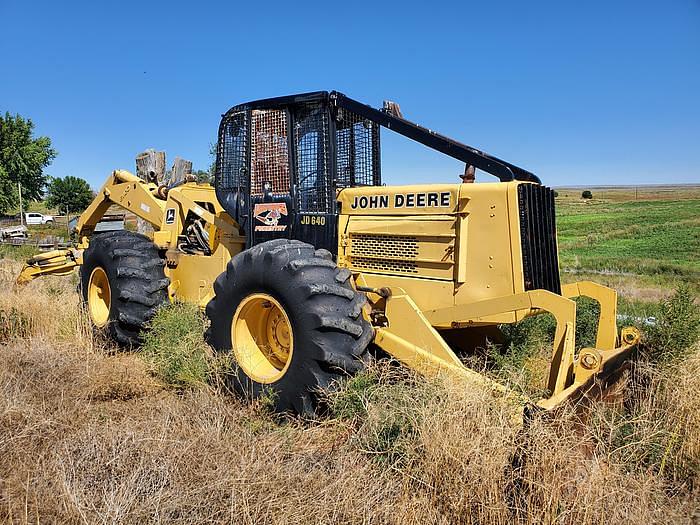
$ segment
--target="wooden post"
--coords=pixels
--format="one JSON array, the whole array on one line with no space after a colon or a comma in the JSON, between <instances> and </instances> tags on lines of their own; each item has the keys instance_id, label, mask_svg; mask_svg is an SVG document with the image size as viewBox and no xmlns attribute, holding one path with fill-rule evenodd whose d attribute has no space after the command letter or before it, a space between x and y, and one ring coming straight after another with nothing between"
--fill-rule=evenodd
<instances>
[{"instance_id":1,"label":"wooden post","mask_svg":"<svg viewBox=\"0 0 700 525\"><path fill-rule=\"evenodd\" d=\"M165 174L165 152L160 151L158 152L153 149L149 149L136 156L136 173L139 178L148 182L153 182L160 185L163 181Z\"/></svg>"},{"instance_id":2,"label":"wooden post","mask_svg":"<svg viewBox=\"0 0 700 525\"><path fill-rule=\"evenodd\" d=\"M165 152L158 152L153 149L148 149L136 156L136 173L139 178L145 181L155 183L159 185L164 182L165 174ZM146 235L153 232L153 227L148 223L142 219L137 217L137 232Z\"/></svg>"},{"instance_id":3,"label":"wooden post","mask_svg":"<svg viewBox=\"0 0 700 525\"><path fill-rule=\"evenodd\" d=\"M185 175L190 174L192 170L192 162L188 160L176 157L174 161L173 165L170 171L170 175L168 179L168 186L182 181L185 177Z\"/></svg>"},{"instance_id":4,"label":"wooden post","mask_svg":"<svg viewBox=\"0 0 700 525\"><path fill-rule=\"evenodd\" d=\"M18 182L19 203L19 208L21 225L24 225L24 219L22 201L22 197L21 184L22 183Z\"/></svg>"}]
</instances>

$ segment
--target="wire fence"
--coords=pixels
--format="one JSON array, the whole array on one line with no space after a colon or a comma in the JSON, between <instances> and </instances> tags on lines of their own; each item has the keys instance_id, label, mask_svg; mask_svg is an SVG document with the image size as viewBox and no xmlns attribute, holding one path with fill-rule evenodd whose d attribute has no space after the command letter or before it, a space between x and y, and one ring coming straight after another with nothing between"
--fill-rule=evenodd
<instances>
[{"instance_id":1,"label":"wire fence","mask_svg":"<svg viewBox=\"0 0 700 525\"><path fill-rule=\"evenodd\" d=\"M56 236L44 236L42 237L16 238L4 237L6 238L0 238L0 245L19 247L26 246L33 247L40 251L46 251L56 249L67 248L70 246L70 242L64 237Z\"/></svg>"},{"instance_id":2,"label":"wire fence","mask_svg":"<svg viewBox=\"0 0 700 525\"><path fill-rule=\"evenodd\" d=\"M64 227L66 226L69 220L73 219L77 215L72 215L68 216L64 215L52 215L52 224L31 224L28 226L53 226L58 227L62 225ZM15 226L21 225L20 216L6 216L4 217L0 217L0 228Z\"/></svg>"}]
</instances>

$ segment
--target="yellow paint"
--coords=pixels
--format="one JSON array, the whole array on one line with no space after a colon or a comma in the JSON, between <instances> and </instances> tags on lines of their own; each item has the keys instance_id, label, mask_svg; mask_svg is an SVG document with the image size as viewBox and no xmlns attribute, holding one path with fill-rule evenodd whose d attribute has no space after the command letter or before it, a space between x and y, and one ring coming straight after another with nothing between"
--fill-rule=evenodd
<instances>
[{"instance_id":1,"label":"yellow paint","mask_svg":"<svg viewBox=\"0 0 700 525\"><path fill-rule=\"evenodd\" d=\"M384 208L350 209L347 215L341 216L339 238L339 264L361 273L395 277L410 277L413 283L402 281L400 285L423 307L437 295L441 305L462 304L523 292L522 265L518 216L517 182L485 184L453 184L350 188L340 192L339 199L343 215L357 198L377 195L387 197L389 204L395 202L395 195L422 194L431 191L450 194L451 207L399 208L391 206ZM369 258L363 250L356 254L356 240L370 239L384 247L384 251ZM444 287L437 284L426 286L422 279L443 280L451 282L449 295L445 294ZM392 246L397 248L392 256Z\"/></svg>"},{"instance_id":2,"label":"yellow paint","mask_svg":"<svg viewBox=\"0 0 700 525\"><path fill-rule=\"evenodd\" d=\"M390 295L385 300L374 294L368 294L376 309L383 308L389 325L377 328L376 344L391 355L411 368L427 376L433 376L444 371L472 382L490 384L483 376L465 367L436 330L436 326L463 326L487 324L484 320L506 313L520 317L548 312L555 316L556 326L548 387L552 395L536 402L543 408L550 409L580 392L594 377L613 374L621 358L627 357L640 338L637 331L630 328L623 329L623 345L589 349L588 353L595 356L595 368L583 367L584 350L577 359L575 353L575 336L576 306L574 301L544 290L535 290L469 304L422 311L409 295L402 288L390 288ZM358 277L359 286L366 286L368 282L364 274ZM611 363L616 365L609 371L605 366ZM607 293L601 288L596 292L602 295ZM603 315L609 314L603 305Z\"/></svg>"},{"instance_id":3,"label":"yellow paint","mask_svg":"<svg viewBox=\"0 0 700 525\"><path fill-rule=\"evenodd\" d=\"M108 324L111 306L111 289L108 277L103 268L98 266L94 268L89 278L87 294L88 304L88 310L93 324L98 327L102 327Z\"/></svg>"},{"instance_id":4,"label":"yellow paint","mask_svg":"<svg viewBox=\"0 0 700 525\"><path fill-rule=\"evenodd\" d=\"M55 250L39 254L28 259L24 265L16 280L17 285L24 284L42 275L69 275L82 261L81 257L76 250L66 249L64 250Z\"/></svg>"},{"instance_id":5,"label":"yellow paint","mask_svg":"<svg viewBox=\"0 0 700 525\"><path fill-rule=\"evenodd\" d=\"M114 204L118 205L154 225L162 224L164 203L155 197L158 188L155 184L147 183L125 170L115 170L97 193L96 197L87 209L82 213L77 222L76 229L79 236L89 236L108 209Z\"/></svg>"},{"instance_id":6,"label":"yellow paint","mask_svg":"<svg viewBox=\"0 0 700 525\"><path fill-rule=\"evenodd\" d=\"M269 384L280 380L289 368L294 350L294 339L291 323L285 310L277 300L268 294L256 293L248 296L241 301L232 318L231 331L232 348L237 363L248 377L261 384Z\"/></svg>"},{"instance_id":7,"label":"yellow paint","mask_svg":"<svg viewBox=\"0 0 700 525\"><path fill-rule=\"evenodd\" d=\"M562 296L543 290L526 291L524 287L517 187L521 182L488 184L464 184L350 188L341 191L338 198L340 203L338 264L352 270L358 286L391 291L387 299L371 292L367 295L375 311L383 311L388 326L376 327L375 343L404 364L429 376L443 370L470 381L483 381L484 377L464 367L436 329L448 330L516 322L533 315L551 313L556 321L548 385L551 395L538 403L544 408L551 408L579 392L592 378L608 374L606 366L629 354L632 344L617 345L615 291L590 281L564 286ZM601 310L595 349L589 349L577 358L575 352L576 305L572 299L583 294L600 302ZM420 195L431 191L449 195L449 206L395 206L397 195Z\"/></svg>"},{"instance_id":8,"label":"yellow paint","mask_svg":"<svg viewBox=\"0 0 700 525\"><path fill-rule=\"evenodd\" d=\"M596 347L606 349L614 348L617 340L616 326L617 314L617 292L612 289L590 281L583 281L562 286L562 295L569 298L573 298L581 296L585 296L595 300L600 304L600 314L598 325L596 340Z\"/></svg>"},{"instance_id":9,"label":"yellow paint","mask_svg":"<svg viewBox=\"0 0 700 525\"><path fill-rule=\"evenodd\" d=\"M222 247L211 256L206 257L199 255L180 254L176 267L165 267L165 273L171 280L171 287L170 292L172 300L194 303L204 307L213 296L213 281L225 270L230 257L226 249ZM173 286L178 282L180 286Z\"/></svg>"}]
</instances>

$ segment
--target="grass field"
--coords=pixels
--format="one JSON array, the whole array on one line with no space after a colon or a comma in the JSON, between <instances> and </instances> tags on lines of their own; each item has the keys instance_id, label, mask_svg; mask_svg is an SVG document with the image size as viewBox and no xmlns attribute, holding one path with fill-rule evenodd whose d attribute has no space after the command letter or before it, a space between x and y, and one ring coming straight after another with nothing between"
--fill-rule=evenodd
<instances>
[{"instance_id":1,"label":"grass field","mask_svg":"<svg viewBox=\"0 0 700 525\"><path fill-rule=\"evenodd\" d=\"M328 394L328 414L317 420L273 417L265 400L249 404L232 396L221 379L230 363L214 356L201 337L205 322L194 308L183 305L163 309L141 354L122 354L91 330L77 294L75 276L44 278L19 289L11 286L26 254L0 247L0 523L242 523L246 524L373 523L421 524L486 523L506 524L695 523L700 517L700 316L695 298L698 288L698 193L693 189L668 189L655 199L627 189L592 188L594 200L580 201L580 189L559 189L559 240L565 280L588 278L616 286L621 294L620 311L637 318L646 338L637 363L605 399L562 410L555 418L535 418L525 432L513 422L512 413L481 388L422 379L382 361ZM508 332L507 353L491 349L483 371L525 392L538 380L543 357L551 351L551 322L542 317L525 321ZM590 331L590 305L581 306L580 329ZM655 325L643 323L645 316L655 316Z\"/></svg>"},{"instance_id":2,"label":"grass field","mask_svg":"<svg viewBox=\"0 0 700 525\"><path fill-rule=\"evenodd\" d=\"M558 188L557 217L560 258L564 281L571 281L590 277L618 288L630 298L654 299L663 296L680 283L688 283L696 293L700 290L700 186L643 188L635 193L634 188L593 188L594 199L581 200L581 189Z\"/></svg>"}]
</instances>

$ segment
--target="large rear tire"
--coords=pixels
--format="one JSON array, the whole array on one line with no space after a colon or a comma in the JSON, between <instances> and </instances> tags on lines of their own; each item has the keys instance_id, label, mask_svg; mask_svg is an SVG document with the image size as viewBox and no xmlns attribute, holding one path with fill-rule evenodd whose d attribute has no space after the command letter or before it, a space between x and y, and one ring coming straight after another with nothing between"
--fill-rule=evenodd
<instances>
[{"instance_id":1,"label":"large rear tire","mask_svg":"<svg viewBox=\"0 0 700 525\"><path fill-rule=\"evenodd\" d=\"M353 289L349 281L350 271L337 267L326 250L316 250L311 245L295 240L280 239L262 243L235 256L214 284L215 297L207 304L206 313L211 322L205 338L216 351L232 352L237 366L230 379L230 386L241 394L255 399L271 392L275 411L313 415L318 407L321 392L338 380L363 369L367 348L373 337L373 329L361 313L367 297Z\"/></svg>"},{"instance_id":2,"label":"large rear tire","mask_svg":"<svg viewBox=\"0 0 700 525\"><path fill-rule=\"evenodd\" d=\"M130 231L121 230L94 235L83 255L80 278L82 296L92 322L97 330L104 333L123 347L131 348L140 345L142 341L141 333L155 314L158 307L168 301L168 290L169 281L164 274L164 260L160 257L157 247L147 237Z\"/></svg>"}]
</instances>

